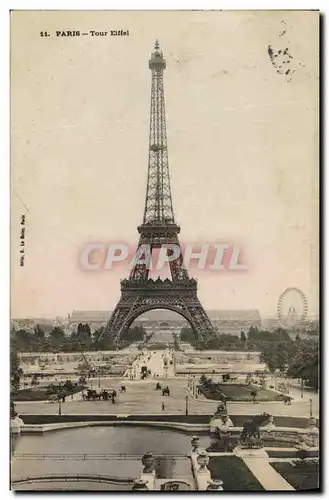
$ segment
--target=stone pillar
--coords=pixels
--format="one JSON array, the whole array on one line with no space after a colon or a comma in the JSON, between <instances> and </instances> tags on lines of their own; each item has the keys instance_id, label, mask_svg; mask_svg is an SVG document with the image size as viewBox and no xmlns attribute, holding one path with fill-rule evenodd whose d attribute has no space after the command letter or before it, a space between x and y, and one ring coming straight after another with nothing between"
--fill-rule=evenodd
<instances>
[{"instance_id":1,"label":"stone pillar","mask_svg":"<svg viewBox=\"0 0 329 500\"><path fill-rule=\"evenodd\" d=\"M154 458L151 452L146 452L142 458L142 463L144 467L143 472L143 474L148 473L152 473L154 468Z\"/></svg>"},{"instance_id":2,"label":"stone pillar","mask_svg":"<svg viewBox=\"0 0 329 500\"><path fill-rule=\"evenodd\" d=\"M153 456L151 452L146 452L142 458L143 470L141 475L140 476L139 480L145 483L146 489L144 486L143 489L154 490L155 473L154 469L155 461ZM138 490L140 489L141 483L138 483L138 486L135 488Z\"/></svg>"},{"instance_id":3,"label":"stone pillar","mask_svg":"<svg viewBox=\"0 0 329 500\"><path fill-rule=\"evenodd\" d=\"M200 440L198 436L193 436L191 440L192 452L193 453L197 452L199 448L199 446Z\"/></svg>"},{"instance_id":4,"label":"stone pillar","mask_svg":"<svg viewBox=\"0 0 329 500\"><path fill-rule=\"evenodd\" d=\"M317 429L316 418L314 417L310 417L308 421L308 429L315 428Z\"/></svg>"},{"instance_id":5,"label":"stone pillar","mask_svg":"<svg viewBox=\"0 0 329 500\"><path fill-rule=\"evenodd\" d=\"M307 434L309 445L312 447L319 447L319 430L316 424L316 419L313 417L311 417L308 423Z\"/></svg>"},{"instance_id":6,"label":"stone pillar","mask_svg":"<svg viewBox=\"0 0 329 500\"><path fill-rule=\"evenodd\" d=\"M222 491L224 490L222 486L224 482L219 479L211 480L213 479L209 480L208 481L208 487L205 489L208 491Z\"/></svg>"},{"instance_id":7,"label":"stone pillar","mask_svg":"<svg viewBox=\"0 0 329 500\"><path fill-rule=\"evenodd\" d=\"M207 467L209 463L209 457L207 452L202 450L203 451L200 450L197 455L197 457L196 459L199 466L198 472L199 474L202 473L208 474L209 472L208 467Z\"/></svg>"},{"instance_id":8,"label":"stone pillar","mask_svg":"<svg viewBox=\"0 0 329 500\"><path fill-rule=\"evenodd\" d=\"M147 481L140 479L135 479L134 482L132 489L132 491L149 491L148 487L147 486Z\"/></svg>"},{"instance_id":9,"label":"stone pillar","mask_svg":"<svg viewBox=\"0 0 329 500\"><path fill-rule=\"evenodd\" d=\"M13 458L20 434L21 433L21 429L24 424L23 420L17 415L15 417L10 420L10 440L11 454Z\"/></svg>"}]
</instances>

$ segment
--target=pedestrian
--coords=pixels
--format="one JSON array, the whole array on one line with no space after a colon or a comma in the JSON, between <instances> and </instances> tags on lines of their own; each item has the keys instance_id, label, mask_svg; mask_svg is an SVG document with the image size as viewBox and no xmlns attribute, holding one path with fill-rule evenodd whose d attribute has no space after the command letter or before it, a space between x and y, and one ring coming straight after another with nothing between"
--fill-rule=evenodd
<instances>
[{"instance_id":1,"label":"pedestrian","mask_svg":"<svg viewBox=\"0 0 329 500\"><path fill-rule=\"evenodd\" d=\"M115 404L115 397L113 393L111 398L112 400L112 404Z\"/></svg>"},{"instance_id":2,"label":"pedestrian","mask_svg":"<svg viewBox=\"0 0 329 500\"><path fill-rule=\"evenodd\" d=\"M161 406L163 411L165 410L165 406L163 401Z\"/></svg>"}]
</instances>

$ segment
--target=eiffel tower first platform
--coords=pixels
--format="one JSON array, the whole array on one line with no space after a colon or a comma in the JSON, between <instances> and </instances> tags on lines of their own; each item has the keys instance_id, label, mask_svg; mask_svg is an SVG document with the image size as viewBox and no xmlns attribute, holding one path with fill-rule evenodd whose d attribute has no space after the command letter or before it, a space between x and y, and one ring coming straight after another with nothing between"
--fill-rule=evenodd
<instances>
[{"instance_id":1,"label":"eiffel tower first platform","mask_svg":"<svg viewBox=\"0 0 329 500\"><path fill-rule=\"evenodd\" d=\"M214 336L216 332L210 321L197 296L197 281L189 276L183 265L183 258L180 248L178 236L180 228L175 222L171 195L169 171L166 127L163 76L166 65L157 40L149 62L149 68L152 74L148 172L146 197L143 223L138 227L139 241L136 255L141 255L145 244L149 247L151 255L153 249L162 248L170 255L170 249L165 245L177 245L179 249L177 259L169 261L171 279L150 279L148 265L137 258L128 279L121 280L121 297L112 314L102 334L117 345L120 341L121 334L128 329L132 322L141 314L152 309L168 309L176 312L185 318L192 327L199 345L206 345L208 340Z\"/></svg>"}]
</instances>

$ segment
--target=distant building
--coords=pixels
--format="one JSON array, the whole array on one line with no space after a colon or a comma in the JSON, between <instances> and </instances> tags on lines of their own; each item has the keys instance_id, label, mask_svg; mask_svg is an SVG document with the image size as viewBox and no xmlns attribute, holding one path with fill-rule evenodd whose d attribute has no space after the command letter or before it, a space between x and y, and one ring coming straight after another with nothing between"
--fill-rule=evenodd
<instances>
[{"instance_id":1,"label":"distant building","mask_svg":"<svg viewBox=\"0 0 329 500\"><path fill-rule=\"evenodd\" d=\"M255 309L256 310L228 310L208 311L209 318L217 328L221 334L240 335L241 331L247 333L250 327L256 327L260 329L262 326L262 320L259 311Z\"/></svg>"},{"instance_id":2,"label":"distant building","mask_svg":"<svg viewBox=\"0 0 329 500\"><path fill-rule=\"evenodd\" d=\"M220 333L235 335L239 335L242 330L247 332L251 326L261 328L262 324L262 320L258 310L211 310L207 312L210 319L218 329ZM175 326L182 326L186 325L186 320L173 311L162 309L164 310L153 310L149 311L137 318L136 322L142 322L145 327L157 326L161 326L161 329L169 329ZM73 311L68 317L69 327L75 330L79 323L88 323L92 330L96 330L107 323L111 315L111 311Z\"/></svg>"},{"instance_id":3,"label":"distant building","mask_svg":"<svg viewBox=\"0 0 329 500\"><path fill-rule=\"evenodd\" d=\"M87 323L90 327L92 332L96 330L103 326L105 326L109 319L111 313L108 311L83 311L75 310L70 314L68 316L68 320L69 328L76 331L79 323L85 324Z\"/></svg>"}]
</instances>

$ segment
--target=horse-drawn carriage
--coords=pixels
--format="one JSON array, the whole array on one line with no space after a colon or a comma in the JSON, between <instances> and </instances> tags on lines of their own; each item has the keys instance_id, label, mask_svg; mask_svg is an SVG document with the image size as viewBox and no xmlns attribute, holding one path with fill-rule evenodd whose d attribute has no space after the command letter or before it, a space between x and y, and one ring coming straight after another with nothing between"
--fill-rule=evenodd
<instances>
[{"instance_id":1,"label":"horse-drawn carriage","mask_svg":"<svg viewBox=\"0 0 329 500\"><path fill-rule=\"evenodd\" d=\"M107 400L111 399L116 396L116 391L113 389L99 391L92 389L88 389L86 395L84 392L83 396L83 400L88 401L93 400L91 401L100 400Z\"/></svg>"}]
</instances>

